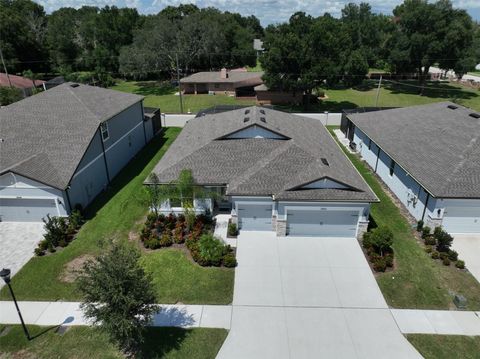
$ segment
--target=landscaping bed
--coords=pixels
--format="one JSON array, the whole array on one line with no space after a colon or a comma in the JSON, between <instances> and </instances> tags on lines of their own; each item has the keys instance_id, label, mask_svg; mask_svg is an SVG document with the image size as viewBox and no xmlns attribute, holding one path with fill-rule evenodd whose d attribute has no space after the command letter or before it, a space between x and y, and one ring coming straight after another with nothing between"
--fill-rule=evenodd
<instances>
[{"instance_id":1,"label":"landscaping bed","mask_svg":"<svg viewBox=\"0 0 480 359\"><path fill-rule=\"evenodd\" d=\"M392 245L395 255L395 268L391 271L375 274L378 284L388 304L395 308L444 309L455 309L453 299L456 294L464 296L467 300L466 310L480 310L480 285L472 275L464 270L460 270L453 266L445 266L437 261L433 261L417 241L415 229L391 199L374 173L358 156L350 153L339 143L341 148L370 186L381 202L371 204L371 215L378 226L387 226L393 233L393 241ZM332 130L339 127L332 126L328 127L334 138L336 138Z\"/></svg>"},{"instance_id":2,"label":"landscaping bed","mask_svg":"<svg viewBox=\"0 0 480 359\"><path fill-rule=\"evenodd\" d=\"M472 359L478 359L480 356L480 337L475 337L451 335L438 335L416 334L408 334L406 337L410 342L420 353L425 359L449 359L453 358Z\"/></svg>"},{"instance_id":3,"label":"landscaping bed","mask_svg":"<svg viewBox=\"0 0 480 359\"><path fill-rule=\"evenodd\" d=\"M0 338L0 358L25 358L88 359L95 358L110 359L125 358L126 356L113 346L108 340L105 334L91 327L69 327L64 334L57 333L56 327L47 327L29 326L29 330L34 339L27 341L20 325L13 325L8 327L0 327L0 332L4 333ZM227 329L211 329L201 328L189 329L149 327L146 332L145 341L142 345L138 358L147 358L178 359L182 358L197 359L214 359L217 354L227 335Z\"/></svg>"}]
</instances>

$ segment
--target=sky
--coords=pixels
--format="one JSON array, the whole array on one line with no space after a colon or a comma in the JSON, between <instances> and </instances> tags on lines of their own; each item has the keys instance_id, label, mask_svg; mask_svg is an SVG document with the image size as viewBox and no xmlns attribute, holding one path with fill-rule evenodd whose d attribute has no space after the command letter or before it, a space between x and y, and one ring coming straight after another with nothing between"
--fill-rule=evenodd
<instances>
[{"instance_id":1,"label":"sky","mask_svg":"<svg viewBox=\"0 0 480 359\"><path fill-rule=\"evenodd\" d=\"M264 0L163 0L35 0L44 6L45 10L49 13L61 7L72 7L77 8L86 5L102 7L106 5L114 5L118 7L129 7L136 8L141 14L156 14L165 7L169 5L177 6L182 3L193 3L200 7L214 7L224 11L237 12L243 15L254 15L259 18L263 26L274 23L284 22L288 20L291 14L298 11L303 11L314 16L318 16L328 12L334 16L339 16L344 5L350 2L361 2L356 0ZM480 0L451 0L455 7L461 8L467 10L474 20L480 21ZM387 14L391 14L393 8L402 2L402 0L365 0L371 5L374 12Z\"/></svg>"}]
</instances>

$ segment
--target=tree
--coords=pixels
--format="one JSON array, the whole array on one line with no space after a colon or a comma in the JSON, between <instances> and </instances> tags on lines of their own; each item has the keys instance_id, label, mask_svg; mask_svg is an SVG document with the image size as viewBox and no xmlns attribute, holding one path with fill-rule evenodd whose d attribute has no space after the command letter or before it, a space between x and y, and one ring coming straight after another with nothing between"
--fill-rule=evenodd
<instances>
[{"instance_id":1,"label":"tree","mask_svg":"<svg viewBox=\"0 0 480 359\"><path fill-rule=\"evenodd\" d=\"M393 233L388 227L384 226L380 226L372 230L367 237L368 238L367 242L376 250L376 252L383 256L385 252L391 251L391 246L393 242Z\"/></svg>"},{"instance_id":2,"label":"tree","mask_svg":"<svg viewBox=\"0 0 480 359\"><path fill-rule=\"evenodd\" d=\"M93 324L98 325L101 330L107 333L111 341L127 352L135 352L143 340L144 329L151 321L153 314L157 312L159 308L155 303L155 294L152 288L151 277L146 274L139 262L140 254L138 249L125 241L115 241L107 252L100 255L85 264L81 275L77 281L78 287L83 296L82 308L86 317L92 320Z\"/></svg>"},{"instance_id":3,"label":"tree","mask_svg":"<svg viewBox=\"0 0 480 359\"><path fill-rule=\"evenodd\" d=\"M5 106L20 100L23 98L22 91L14 87L0 86L0 106Z\"/></svg>"},{"instance_id":4,"label":"tree","mask_svg":"<svg viewBox=\"0 0 480 359\"><path fill-rule=\"evenodd\" d=\"M472 20L464 10L453 9L451 2L447 0L440 0L435 3L429 3L425 0L407 0L393 10L396 24L396 30L388 43L392 49L389 60L393 68L397 73L408 72L417 72L420 84L424 86L430 67L435 63L439 63L440 67L447 69L453 68L454 64L464 58L471 45L473 33Z\"/></svg>"},{"instance_id":5,"label":"tree","mask_svg":"<svg viewBox=\"0 0 480 359\"><path fill-rule=\"evenodd\" d=\"M32 70L28 69L29 70L24 70L22 74L23 76L24 77L30 79L32 82L34 91L35 91L36 85L35 81L39 78L38 77Z\"/></svg>"},{"instance_id":6,"label":"tree","mask_svg":"<svg viewBox=\"0 0 480 359\"><path fill-rule=\"evenodd\" d=\"M361 50L353 50L350 55L347 62L344 67L344 83L348 86L353 86L361 84L368 73L369 68L368 63L364 55Z\"/></svg>"}]
</instances>

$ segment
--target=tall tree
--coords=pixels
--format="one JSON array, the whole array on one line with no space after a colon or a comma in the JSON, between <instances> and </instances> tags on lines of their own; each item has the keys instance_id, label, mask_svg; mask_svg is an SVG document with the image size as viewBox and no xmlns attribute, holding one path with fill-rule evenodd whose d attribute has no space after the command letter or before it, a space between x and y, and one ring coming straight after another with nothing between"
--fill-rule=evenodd
<instances>
[{"instance_id":1,"label":"tall tree","mask_svg":"<svg viewBox=\"0 0 480 359\"><path fill-rule=\"evenodd\" d=\"M405 0L403 4L396 7L393 12L395 16L397 28L389 43L392 50L389 61L396 72L417 72L421 86L425 83L429 69L434 63L439 63L441 67L448 69L453 67L455 63L463 59L471 45L473 33L472 20L464 10L453 9L451 2L447 0L440 0L435 3L430 3L426 0Z\"/></svg>"}]
</instances>

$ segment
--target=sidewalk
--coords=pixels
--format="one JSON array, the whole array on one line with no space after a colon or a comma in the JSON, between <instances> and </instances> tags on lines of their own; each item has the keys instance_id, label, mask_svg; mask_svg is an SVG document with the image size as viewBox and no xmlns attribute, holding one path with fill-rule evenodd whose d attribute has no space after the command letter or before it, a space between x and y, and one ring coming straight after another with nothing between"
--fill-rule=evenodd
<instances>
[{"instance_id":1,"label":"sidewalk","mask_svg":"<svg viewBox=\"0 0 480 359\"><path fill-rule=\"evenodd\" d=\"M434 334L480 336L480 312L464 311L422 310L398 309L378 309L377 311L386 312L390 311L400 330L404 334ZM206 328L220 328L231 329L232 307L254 310L256 306L206 305L160 305L162 310L154 316L152 326L163 326L189 328L201 327ZM90 325L79 308L80 302L35 302L26 301L18 303L26 324L49 326L50 325ZM7 301L0 301L0 324L20 324L13 302ZM313 312L325 313L325 310L332 309L349 312L350 308L307 308L311 316ZM372 312L372 308L355 308L356 311Z\"/></svg>"},{"instance_id":2,"label":"sidewalk","mask_svg":"<svg viewBox=\"0 0 480 359\"><path fill-rule=\"evenodd\" d=\"M161 305L161 309L154 317L152 326L162 326L190 328L198 327L211 328L221 328L230 329L232 308L231 306L212 305ZM91 325L81 311L79 302L35 302L25 301L18 303L25 322L27 324L43 326L60 325ZM8 301L0 301L0 324L21 324L13 302Z\"/></svg>"}]
</instances>

